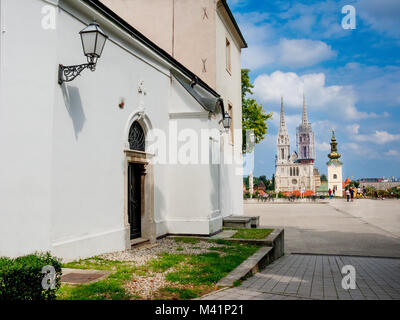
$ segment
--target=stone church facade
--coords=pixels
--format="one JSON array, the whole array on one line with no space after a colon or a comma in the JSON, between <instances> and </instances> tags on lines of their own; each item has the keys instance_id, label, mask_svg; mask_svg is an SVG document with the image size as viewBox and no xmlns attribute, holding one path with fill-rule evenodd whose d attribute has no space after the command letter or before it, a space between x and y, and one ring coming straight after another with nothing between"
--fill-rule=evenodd
<instances>
[{"instance_id":1,"label":"stone church facade","mask_svg":"<svg viewBox=\"0 0 400 320\"><path fill-rule=\"evenodd\" d=\"M303 192L311 189L314 193L320 184L319 174L318 170L314 168L315 154L315 147L314 134L311 123L308 122L305 100L303 95L303 105L302 122L297 128L296 134L297 146L297 151L290 152L290 141L285 119L283 103L283 97L281 101L280 125L278 133L277 142L276 168L275 177L275 192L292 192L296 190Z\"/></svg>"}]
</instances>

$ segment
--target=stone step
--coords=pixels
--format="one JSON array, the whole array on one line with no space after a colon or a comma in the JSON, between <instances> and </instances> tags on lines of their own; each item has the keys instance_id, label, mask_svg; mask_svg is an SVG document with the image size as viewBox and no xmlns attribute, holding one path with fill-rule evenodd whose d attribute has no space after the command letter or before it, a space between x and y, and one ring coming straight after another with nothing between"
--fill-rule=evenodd
<instances>
[{"instance_id":1,"label":"stone step","mask_svg":"<svg viewBox=\"0 0 400 320\"><path fill-rule=\"evenodd\" d=\"M219 286L234 286L235 281L242 280L246 279L246 278L255 274L263 269L270 263L273 261L273 257L269 256L271 255L273 247L262 247L255 253L247 259L225 277L220 280L217 284Z\"/></svg>"},{"instance_id":2,"label":"stone step","mask_svg":"<svg viewBox=\"0 0 400 320\"><path fill-rule=\"evenodd\" d=\"M257 228L259 225L259 216L228 216L223 219L223 227L240 228Z\"/></svg>"},{"instance_id":3,"label":"stone step","mask_svg":"<svg viewBox=\"0 0 400 320\"><path fill-rule=\"evenodd\" d=\"M140 246L149 242L149 239L140 237L140 238L133 239L129 242L131 242L131 247L136 247Z\"/></svg>"},{"instance_id":4,"label":"stone step","mask_svg":"<svg viewBox=\"0 0 400 320\"><path fill-rule=\"evenodd\" d=\"M238 216L230 216L223 219L223 225L224 227L243 228L251 228L251 219L250 217Z\"/></svg>"}]
</instances>

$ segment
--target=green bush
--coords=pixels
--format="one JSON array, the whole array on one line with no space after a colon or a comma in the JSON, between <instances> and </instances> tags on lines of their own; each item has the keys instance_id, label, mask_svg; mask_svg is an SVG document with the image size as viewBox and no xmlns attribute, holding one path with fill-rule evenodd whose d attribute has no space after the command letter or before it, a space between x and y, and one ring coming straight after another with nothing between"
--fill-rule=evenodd
<instances>
[{"instance_id":1,"label":"green bush","mask_svg":"<svg viewBox=\"0 0 400 320\"><path fill-rule=\"evenodd\" d=\"M61 263L59 259L54 257L49 253L37 253L19 257L13 259L4 257L0 257L0 300L54 300L56 297L56 293L61 284ZM44 289L42 285L42 281L46 275L42 273L42 268L46 266L52 266L55 270L55 288Z\"/></svg>"}]
</instances>

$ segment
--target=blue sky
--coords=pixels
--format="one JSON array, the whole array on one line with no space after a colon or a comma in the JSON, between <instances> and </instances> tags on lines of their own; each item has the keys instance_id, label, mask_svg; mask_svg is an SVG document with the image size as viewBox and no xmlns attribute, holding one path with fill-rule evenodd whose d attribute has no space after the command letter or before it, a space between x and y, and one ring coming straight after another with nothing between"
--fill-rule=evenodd
<instances>
[{"instance_id":1,"label":"blue sky","mask_svg":"<svg viewBox=\"0 0 400 320\"><path fill-rule=\"evenodd\" d=\"M309 119L312 123L315 134L317 153L316 166L321 173L326 173L331 129L335 128L339 151L342 155L344 177L400 177L400 0L294 1L227 0L249 46L242 54L242 67L251 69L251 80L255 83L254 95L268 112L274 112L274 119L270 121L268 133L264 141L256 146L254 176L264 175L271 176L274 172L274 160L276 152L276 138L279 122L280 96L283 95L287 125L289 129L292 151L296 149L295 130L301 119L302 94L305 93ZM344 16L341 12L344 5L353 5L356 10L356 30L342 29L341 23Z\"/></svg>"}]
</instances>

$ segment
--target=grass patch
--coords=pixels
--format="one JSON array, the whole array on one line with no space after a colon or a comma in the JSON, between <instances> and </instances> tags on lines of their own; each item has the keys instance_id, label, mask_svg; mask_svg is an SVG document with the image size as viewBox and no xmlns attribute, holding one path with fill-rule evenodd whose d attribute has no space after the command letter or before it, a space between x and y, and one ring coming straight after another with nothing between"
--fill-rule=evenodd
<instances>
[{"instance_id":1,"label":"grass patch","mask_svg":"<svg viewBox=\"0 0 400 320\"><path fill-rule=\"evenodd\" d=\"M123 287L124 283L130 280L133 274L137 269L132 262L112 261L97 257L93 257L86 259L72 262L64 264L63 267L68 268L86 269L109 270L113 272L107 276L107 278L93 283L76 285L63 284L57 294L57 299L62 300L123 300L139 298L128 294Z\"/></svg>"},{"instance_id":2,"label":"grass patch","mask_svg":"<svg viewBox=\"0 0 400 320\"><path fill-rule=\"evenodd\" d=\"M113 279L108 279L89 284L85 284L76 286L70 285L63 285L59 291L58 299L67 300L124 300L132 298L127 294L122 286L120 281Z\"/></svg>"},{"instance_id":3,"label":"grass patch","mask_svg":"<svg viewBox=\"0 0 400 320\"><path fill-rule=\"evenodd\" d=\"M258 250L259 246L220 240L213 241L222 245L218 247L212 247L205 253L195 255L179 253L162 253L142 266L137 266L132 262L111 261L97 257L77 261L65 264L64 267L73 268L108 270L113 271L107 278L90 284L72 285L63 284L58 293L57 298L65 300L110 300L141 299L141 297L130 294L125 290L125 284L132 280L133 275L153 277L152 273L165 273L165 278L170 284L154 293L154 299L192 299L217 289L216 283ZM178 238L183 242L189 241L198 240L191 238Z\"/></svg>"},{"instance_id":4,"label":"grass patch","mask_svg":"<svg viewBox=\"0 0 400 320\"><path fill-rule=\"evenodd\" d=\"M274 230L272 229L266 229L246 228L232 228L229 230L237 230L237 231L232 237L232 238L239 239L264 239Z\"/></svg>"},{"instance_id":5,"label":"grass patch","mask_svg":"<svg viewBox=\"0 0 400 320\"><path fill-rule=\"evenodd\" d=\"M205 285L211 285L216 283L234 269L246 259L257 251L259 247L254 245L240 244L232 244L225 247L215 247L211 252L195 255L185 255L186 257L184 263L175 266L175 270L166 274L166 280L182 284ZM224 255L220 255L223 251Z\"/></svg>"},{"instance_id":6,"label":"grass patch","mask_svg":"<svg viewBox=\"0 0 400 320\"><path fill-rule=\"evenodd\" d=\"M158 293L157 295L157 299L169 299L173 300L177 299L186 300L197 298L201 292L201 290L197 289L184 288L174 287L166 286L168 287L161 288Z\"/></svg>"},{"instance_id":7,"label":"grass patch","mask_svg":"<svg viewBox=\"0 0 400 320\"><path fill-rule=\"evenodd\" d=\"M164 272L172 267L173 267L179 264L186 259L186 255L182 254L179 254L161 253L157 259L154 259L149 262L148 265L154 273L155 272Z\"/></svg>"},{"instance_id":8,"label":"grass patch","mask_svg":"<svg viewBox=\"0 0 400 320\"><path fill-rule=\"evenodd\" d=\"M233 282L233 286L236 287L241 285L243 281L241 280L236 280Z\"/></svg>"},{"instance_id":9,"label":"grass patch","mask_svg":"<svg viewBox=\"0 0 400 320\"><path fill-rule=\"evenodd\" d=\"M94 257L86 259L75 261L64 264L63 265L64 268L70 268L87 269L108 270L110 271L118 269L118 267L129 265L133 265L135 263L133 262L125 262L108 260L98 257Z\"/></svg>"}]
</instances>

